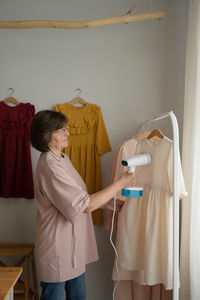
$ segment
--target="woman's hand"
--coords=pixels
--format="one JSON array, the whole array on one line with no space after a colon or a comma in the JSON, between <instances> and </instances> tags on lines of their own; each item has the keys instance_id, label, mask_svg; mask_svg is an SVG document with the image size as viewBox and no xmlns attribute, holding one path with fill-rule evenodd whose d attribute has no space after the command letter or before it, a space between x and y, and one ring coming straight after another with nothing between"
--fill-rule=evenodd
<instances>
[{"instance_id":1,"label":"woman's hand","mask_svg":"<svg viewBox=\"0 0 200 300\"><path fill-rule=\"evenodd\" d=\"M116 199L116 212L120 212L125 202L125 201L118 199ZM107 209L113 211L114 209L114 199L111 200L106 204L101 208Z\"/></svg>"},{"instance_id":2,"label":"woman's hand","mask_svg":"<svg viewBox=\"0 0 200 300\"><path fill-rule=\"evenodd\" d=\"M125 187L132 186L136 184L136 173L124 173L117 181L111 184L107 187L100 191L94 194L90 195L90 201L88 206L85 211L86 213L90 213L96 209L105 205L111 199L122 189Z\"/></svg>"},{"instance_id":3,"label":"woman's hand","mask_svg":"<svg viewBox=\"0 0 200 300\"><path fill-rule=\"evenodd\" d=\"M127 172L123 174L120 178L121 179L119 179L122 185L122 188L130 186L135 186L136 184L136 182L137 176L135 172L133 173L129 173Z\"/></svg>"}]
</instances>

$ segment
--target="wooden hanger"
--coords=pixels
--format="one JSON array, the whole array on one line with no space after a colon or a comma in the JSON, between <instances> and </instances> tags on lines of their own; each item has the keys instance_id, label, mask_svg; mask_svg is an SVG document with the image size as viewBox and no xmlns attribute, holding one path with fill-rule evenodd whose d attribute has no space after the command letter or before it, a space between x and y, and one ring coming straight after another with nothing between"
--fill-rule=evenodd
<instances>
[{"instance_id":1,"label":"wooden hanger","mask_svg":"<svg viewBox=\"0 0 200 300\"><path fill-rule=\"evenodd\" d=\"M81 92L81 90L82 89L78 88L74 91L78 91L78 93L77 97L73 99L73 100L69 102L72 106L73 105L77 103L79 103L83 105L86 105L88 103L83 99L79 97L79 96Z\"/></svg>"},{"instance_id":2,"label":"wooden hanger","mask_svg":"<svg viewBox=\"0 0 200 300\"><path fill-rule=\"evenodd\" d=\"M151 132L152 131L146 131L139 133L134 137L136 141L139 141L149 136Z\"/></svg>"},{"instance_id":3,"label":"wooden hanger","mask_svg":"<svg viewBox=\"0 0 200 300\"><path fill-rule=\"evenodd\" d=\"M11 92L10 96L6 98L3 102L6 104L7 103L12 103L17 105L21 104L20 103L16 98L12 97L13 92L14 94L14 89L12 88L7 89L12 91Z\"/></svg>"},{"instance_id":4,"label":"wooden hanger","mask_svg":"<svg viewBox=\"0 0 200 300\"><path fill-rule=\"evenodd\" d=\"M156 139L154 138L163 139L164 137L164 135L161 130L157 129L152 130L151 132L147 137L148 141L149 140L153 138Z\"/></svg>"}]
</instances>

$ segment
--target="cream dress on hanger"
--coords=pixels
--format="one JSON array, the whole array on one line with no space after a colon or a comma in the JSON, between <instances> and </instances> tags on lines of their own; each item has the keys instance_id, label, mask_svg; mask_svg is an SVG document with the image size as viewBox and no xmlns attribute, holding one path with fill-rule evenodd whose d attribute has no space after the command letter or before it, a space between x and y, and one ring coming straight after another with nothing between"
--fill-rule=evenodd
<instances>
[{"instance_id":1,"label":"cream dress on hanger","mask_svg":"<svg viewBox=\"0 0 200 300\"><path fill-rule=\"evenodd\" d=\"M119 257L119 267L130 272L120 273L120 280L130 279L131 270L140 271L137 278L131 278L140 284L153 285L160 283L164 284L166 289L168 290L173 288L173 142L165 136L162 141L154 141L146 139L138 142L135 154L146 153L150 153L152 161L150 165L142 166L136 168L137 176L137 185L144 187L143 198L125 198L125 204L119 214L117 236L116 241L116 245ZM179 192L180 198L186 195L185 185L180 164L179 172L180 180L180 188ZM116 271L114 266L113 273L113 279L117 281ZM124 199L119 193L117 198Z\"/></svg>"}]
</instances>

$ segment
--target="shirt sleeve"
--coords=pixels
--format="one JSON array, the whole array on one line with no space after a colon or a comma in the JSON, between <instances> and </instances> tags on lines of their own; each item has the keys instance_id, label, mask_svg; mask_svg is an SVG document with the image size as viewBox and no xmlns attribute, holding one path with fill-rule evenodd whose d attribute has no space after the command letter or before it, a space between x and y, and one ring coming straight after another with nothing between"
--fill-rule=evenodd
<instances>
[{"instance_id":1,"label":"shirt sleeve","mask_svg":"<svg viewBox=\"0 0 200 300\"><path fill-rule=\"evenodd\" d=\"M98 120L96 136L96 143L98 154L99 155L101 155L112 150L110 144L110 143L106 129L103 118L101 111L99 109L99 113L98 116L99 116Z\"/></svg>"},{"instance_id":2,"label":"shirt sleeve","mask_svg":"<svg viewBox=\"0 0 200 300\"><path fill-rule=\"evenodd\" d=\"M48 166L47 174L43 174L40 179L41 187L46 196L57 209L66 219L73 223L78 216L86 209L90 201L90 197L88 193L80 186L76 182L73 178L74 177L59 165L55 164L52 164Z\"/></svg>"}]
</instances>

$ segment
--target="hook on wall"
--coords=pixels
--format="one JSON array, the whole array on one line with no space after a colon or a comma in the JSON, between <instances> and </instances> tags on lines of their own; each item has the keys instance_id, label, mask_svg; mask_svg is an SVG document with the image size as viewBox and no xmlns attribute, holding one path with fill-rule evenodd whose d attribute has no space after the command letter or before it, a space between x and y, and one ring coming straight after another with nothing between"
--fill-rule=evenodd
<instances>
[{"instance_id":1,"label":"hook on wall","mask_svg":"<svg viewBox=\"0 0 200 300\"><path fill-rule=\"evenodd\" d=\"M11 91L10 94L4 101L5 105L7 103L12 103L17 105L21 103L15 98L13 97L12 96L14 92L14 89L12 88L8 88L7 91Z\"/></svg>"},{"instance_id":2,"label":"hook on wall","mask_svg":"<svg viewBox=\"0 0 200 300\"><path fill-rule=\"evenodd\" d=\"M81 93L81 89L79 88L75 89L74 91L78 93L76 97L78 98L79 97Z\"/></svg>"},{"instance_id":3,"label":"hook on wall","mask_svg":"<svg viewBox=\"0 0 200 300\"><path fill-rule=\"evenodd\" d=\"M13 97L12 96L14 92L14 89L13 88L9 88L6 90L10 91L11 90L9 97Z\"/></svg>"},{"instance_id":4,"label":"hook on wall","mask_svg":"<svg viewBox=\"0 0 200 300\"><path fill-rule=\"evenodd\" d=\"M88 104L87 103L86 101L79 97L81 93L81 89L79 88L78 88L73 91L78 92L76 97L71 101L70 102L71 105L78 103L84 105Z\"/></svg>"}]
</instances>

